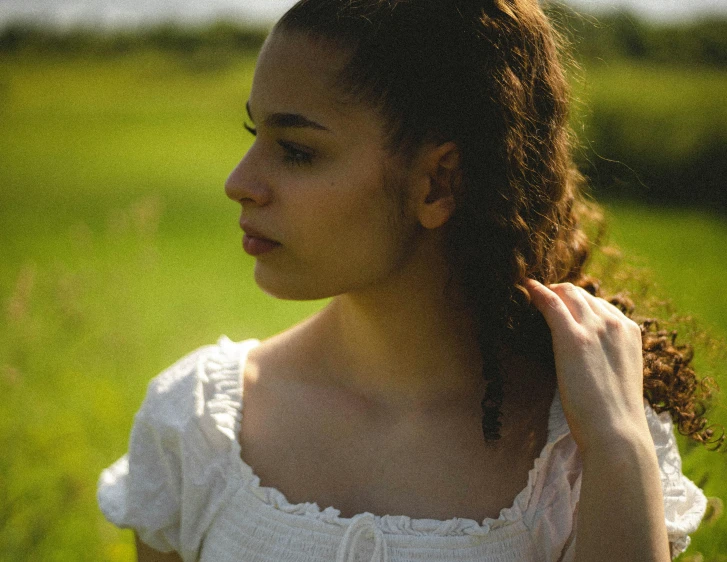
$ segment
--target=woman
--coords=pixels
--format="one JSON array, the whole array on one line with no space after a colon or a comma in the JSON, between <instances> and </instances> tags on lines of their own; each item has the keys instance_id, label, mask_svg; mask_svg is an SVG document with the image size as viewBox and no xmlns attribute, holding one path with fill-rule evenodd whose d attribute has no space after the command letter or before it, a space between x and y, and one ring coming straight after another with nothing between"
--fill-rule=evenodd
<instances>
[{"instance_id":1,"label":"woman","mask_svg":"<svg viewBox=\"0 0 727 562\"><path fill-rule=\"evenodd\" d=\"M569 150L566 86L554 32L536 2L528 0L302 0L275 26L260 55L247 108L255 143L226 181L227 195L242 206L243 249L256 258L255 280L264 291L279 298L303 300L333 297L329 305L308 320L264 342L221 342L194 353L155 379L135 423L129 453L101 476L100 504L111 521L137 531L140 560L610 560L667 560L683 550L706 509L703 493L682 475L668 412L699 440L705 438L704 421L678 403L675 392L661 379L645 389L663 415L644 405L644 362L675 360L662 338L644 331L646 355L642 354L642 329L612 304L597 297L583 271L589 244L578 222L586 216ZM679 380L695 380L685 367Z\"/></svg>"}]
</instances>

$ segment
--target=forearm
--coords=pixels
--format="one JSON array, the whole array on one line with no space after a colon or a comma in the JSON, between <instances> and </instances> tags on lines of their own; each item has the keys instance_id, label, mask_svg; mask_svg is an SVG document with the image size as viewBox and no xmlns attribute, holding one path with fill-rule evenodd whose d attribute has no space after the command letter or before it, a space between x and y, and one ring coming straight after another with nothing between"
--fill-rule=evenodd
<instances>
[{"instance_id":1,"label":"forearm","mask_svg":"<svg viewBox=\"0 0 727 562\"><path fill-rule=\"evenodd\" d=\"M577 525L576 558L577 562L620 561L666 562L671 560L666 529L659 469L655 452L649 433L645 430L624 432L623 436L609 439L609 445L594 447L583 453L583 476Z\"/></svg>"}]
</instances>

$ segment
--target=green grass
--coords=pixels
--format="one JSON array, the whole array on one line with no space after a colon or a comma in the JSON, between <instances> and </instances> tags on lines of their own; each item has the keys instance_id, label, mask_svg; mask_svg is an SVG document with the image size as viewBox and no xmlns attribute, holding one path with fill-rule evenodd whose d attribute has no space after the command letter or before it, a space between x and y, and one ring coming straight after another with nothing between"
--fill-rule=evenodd
<instances>
[{"instance_id":1,"label":"green grass","mask_svg":"<svg viewBox=\"0 0 727 562\"><path fill-rule=\"evenodd\" d=\"M282 329L319 307L320 303L278 302L262 294L251 281L252 260L241 253L237 206L223 197L223 180L248 147L249 139L241 127L253 58L222 53L210 58L183 59L147 51L116 58L0 58L0 261L0 397L0 557L4 560L132 560L131 536L106 523L96 507L95 490L98 473L125 451L132 419L150 378L181 356L225 333L233 339L264 337ZM698 314L716 337L726 338L727 328L724 288L726 226L718 216L614 205L614 237L628 254L653 270L660 294L670 295L678 309ZM712 495L725 498L725 458L684 446L686 471ZM724 517L696 532L692 552L703 552L705 560L715 562L727 548L727 523ZM718 374L727 389L727 378L714 361L704 363L704 370Z\"/></svg>"},{"instance_id":2,"label":"green grass","mask_svg":"<svg viewBox=\"0 0 727 562\"><path fill-rule=\"evenodd\" d=\"M710 422L727 427L727 299L725 295L727 264L723 257L727 251L727 220L722 216L703 211L656 208L624 202L610 202L606 207L611 233L610 240L616 244L629 273L623 284L637 305L636 314L651 316L655 311L664 328L678 330L677 343L692 343L695 350L694 366L698 375L712 377L724 390L716 397L709 415ZM692 537L692 544L683 559L696 561L700 558L689 558L701 553L706 561L724 561L727 550L727 524L720 507L727 498L727 465L723 453L710 452L679 437L685 473L702 488L713 504L716 510ZM639 302L648 301L652 306L639 308ZM639 277L635 283L631 276L635 274Z\"/></svg>"},{"instance_id":3,"label":"green grass","mask_svg":"<svg viewBox=\"0 0 727 562\"><path fill-rule=\"evenodd\" d=\"M698 318L711 333L727 340L727 279L727 217L705 211L664 208L658 209L621 202L614 202L608 205L612 237L635 265L647 268L651 271L658 293L669 296L679 311L686 311Z\"/></svg>"},{"instance_id":4,"label":"green grass","mask_svg":"<svg viewBox=\"0 0 727 562\"><path fill-rule=\"evenodd\" d=\"M97 473L125 450L134 411L138 408L149 378L189 351L226 333L233 339L270 336L317 307L318 303L281 303L263 295L250 281L252 261L240 251L239 208L224 197L223 181L250 142L242 127L244 103L252 73L252 57L228 60L224 67L205 70L170 56L145 53L117 59L0 60L0 128L0 222L2 226L0 285L0 393L3 403L0 427L0 558L10 560L131 560L130 533L120 533L102 519L94 501Z\"/></svg>"},{"instance_id":5,"label":"green grass","mask_svg":"<svg viewBox=\"0 0 727 562\"><path fill-rule=\"evenodd\" d=\"M721 93L727 83L727 76L723 70L700 67L692 69L625 61L588 61L579 90L586 96L585 102L596 103L602 108L614 108L624 113L655 117L670 116L674 127L680 127L682 115L703 112L703 120L727 120L727 109L722 102Z\"/></svg>"}]
</instances>

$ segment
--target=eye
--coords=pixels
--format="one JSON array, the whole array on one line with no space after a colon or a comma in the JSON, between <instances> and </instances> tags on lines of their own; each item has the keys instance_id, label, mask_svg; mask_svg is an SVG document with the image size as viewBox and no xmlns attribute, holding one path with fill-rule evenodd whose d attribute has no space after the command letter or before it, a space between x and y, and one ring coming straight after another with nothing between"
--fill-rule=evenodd
<instances>
[{"instance_id":1,"label":"eye","mask_svg":"<svg viewBox=\"0 0 727 562\"><path fill-rule=\"evenodd\" d=\"M311 165L314 155L312 151L305 150L285 141L279 141L278 143L283 149L285 153L284 160L288 163L296 165Z\"/></svg>"},{"instance_id":2,"label":"eye","mask_svg":"<svg viewBox=\"0 0 727 562\"><path fill-rule=\"evenodd\" d=\"M251 135L256 136L257 136L257 129L253 126L245 122L244 125L244 127Z\"/></svg>"}]
</instances>

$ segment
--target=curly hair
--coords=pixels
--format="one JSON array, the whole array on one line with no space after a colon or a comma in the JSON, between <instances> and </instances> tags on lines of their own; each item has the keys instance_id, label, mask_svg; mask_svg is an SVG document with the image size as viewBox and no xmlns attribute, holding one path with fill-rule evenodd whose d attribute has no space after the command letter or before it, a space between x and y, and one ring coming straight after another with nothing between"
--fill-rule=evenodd
<instances>
[{"instance_id":1,"label":"curly hair","mask_svg":"<svg viewBox=\"0 0 727 562\"><path fill-rule=\"evenodd\" d=\"M369 104L381 115L387 127L390 151L410 158L425 141L454 141L461 152L463 187L457 194L456 209L446 227L449 262L475 316L487 385L483 402L483 433L488 442L500 438L501 408L507 387L502 365L507 354L516 354L538 362L555 373L550 332L541 314L534 309L521 283L529 276L547 284L570 281L598 295L598 283L586 275L585 269L593 244L586 232L586 224L599 225L599 208L583 195L583 179L571 159L574 141L568 121L570 92L562 60L563 42L536 0L301 0L278 22L276 29L303 33L351 53L339 77L340 91L354 102ZM644 359L644 394L657 412L668 411L681 432L702 443L715 441L704 415L703 401L711 389L698 381L689 365L691 353L657 330L653 321L642 323ZM631 309L622 297L610 299L630 315Z\"/></svg>"}]
</instances>

